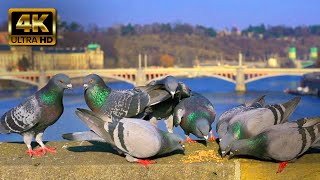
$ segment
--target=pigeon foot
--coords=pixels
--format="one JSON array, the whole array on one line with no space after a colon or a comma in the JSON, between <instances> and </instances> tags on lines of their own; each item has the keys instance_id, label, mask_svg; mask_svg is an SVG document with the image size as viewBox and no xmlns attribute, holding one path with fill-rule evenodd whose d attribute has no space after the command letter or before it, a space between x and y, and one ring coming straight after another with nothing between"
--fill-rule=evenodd
<instances>
[{"instance_id":1,"label":"pigeon foot","mask_svg":"<svg viewBox=\"0 0 320 180\"><path fill-rule=\"evenodd\" d=\"M26 149L26 153L30 156L28 157L32 157L33 155L42 156L44 155L42 154L37 151L31 150L33 149L28 149L27 151Z\"/></svg>"},{"instance_id":2,"label":"pigeon foot","mask_svg":"<svg viewBox=\"0 0 320 180\"><path fill-rule=\"evenodd\" d=\"M153 160L146 160L138 159L137 162L142 165L146 167L147 169L148 167L149 164L154 164L157 162Z\"/></svg>"},{"instance_id":3,"label":"pigeon foot","mask_svg":"<svg viewBox=\"0 0 320 180\"><path fill-rule=\"evenodd\" d=\"M283 169L284 169L288 162L281 162L278 169L277 173L281 173Z\"/></svg>"},{"instance_id":4,"label":"pigeon foot","mask_svg":"<svg viewBox=\"0 0 320 180\"><path fill-rule=\"evenodd\" d=\"M44 147L43 148L41 147L36 150L37 153L41 153L41 151L44 156L46 153L47 152L56 153L56 148L52 148Z\"/></svg>"},{"instance_id":5,"label":"pigeon foot","mask_svg":"<svg viewBox=\"0 0 320 180\"><path fill-rule=\"evenodd\" d=\"M192 140L190 137L187 137L186 141L185 139L185 143L193 143L198 142L196 140Z\"/></svg>"},{"instance_id":6,"label":"pigeon foot","mask_svg":"<svg viewBox=\"0 0 320 180\"><path fill-rule=\"evenodd\" d=\"M210 140L216 140L217 139L214 135L212 131L210 131L210 138L207 139Z\"/></svg>"}]
</instances>

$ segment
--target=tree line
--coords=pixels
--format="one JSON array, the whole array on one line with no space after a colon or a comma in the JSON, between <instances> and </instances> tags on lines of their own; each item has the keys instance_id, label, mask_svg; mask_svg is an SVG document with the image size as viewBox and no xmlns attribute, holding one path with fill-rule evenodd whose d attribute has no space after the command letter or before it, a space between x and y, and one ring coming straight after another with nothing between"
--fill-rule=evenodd
<instances>
[{"instance_id":1,"label":"tree line","mask_svg":"<svg viewBox=\"0 0 320 180\"><path fill-rule=\"evenodd\" d=\"M136 67L139 53L148 55L148 65L153 66L164 66L169 67L174 65L183 66L192 66L197 62L213 61L217 62L226 61L234 61L238 59L238 53L242 51L245 61L262 61L274 56L283 61L288 60L288 48L292 46L297 47L297 55L299 59L307 59L310 51L310 47L318 47L320 50L320 25L289 27L281 25L277 26L267 26L263 24L254 26L250 26L241 30L235 27L219 31L212 27L208 27L199 25L192 25L185 23L155 23L143 25L135 24L121 24L106 28L100 27L95 24L84 26L76 22L70 22L60 21L58 24L58 32L59 38L56 47L75 47L81 48L85 47L90 43L99 43L104 53L104 63L106 68L123 67ZM3 22L0 26L0 30L7 31L7 24Z\"/></svg>"},{"instance_id":2,"label":"tree line","mask_svg":"<svg viewBox=\"0 0 320 180\"><path fill-rule=\"evenodd\" d=\"M86 32L102 31L106 31L110 30L115 32L118 35L124 36L133 35L156 34L166 34L170 33L181 34L192 34L205 36L212 37L216 37L218 32L219 31L212 27L207 27L200 25L193 25L186 23L157 23L142 25L129 23L125 25L122 24L107 28L100 28L95 24L91 24L85 27L80 24L76 22L69 22L62 21L60 24L60 28L67 31L75 32L88 31ZM278 25L274 26L261 24L259 25L249 25L248 27L241 30L237 27L225 28L224 30L228 31L232 33L241 32L242 35L247 35L251 34L256 35L262 35L266 38L296 37L303 37L313 35L320 35L320 25L300 26L293 27L282 25Z\"/></svg>"}]
</instances>

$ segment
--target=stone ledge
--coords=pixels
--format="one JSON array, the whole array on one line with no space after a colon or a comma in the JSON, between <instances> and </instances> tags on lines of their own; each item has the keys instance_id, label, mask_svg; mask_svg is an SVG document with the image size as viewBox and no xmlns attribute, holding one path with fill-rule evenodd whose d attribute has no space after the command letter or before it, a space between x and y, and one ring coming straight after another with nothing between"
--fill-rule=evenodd
<instances>
[{"instance_id":1,"label":"stone ledge","mask_svg":"<svg viewBox=\"0 0 320 180\"><path fill-rule=\"evenodd\" d=\"M185 155L177 154L154 159L158 162L147 169L140 165L135 163L128 163L124 157L118 155L109 146L102 143L76 142L51 142L47 143L48 147L56 147L58 152L54 154L50 153L43 157L36 157L30 158L25 154L26 146L22 143L0 143L0 179L44 179L42 178L50 179L174 179L274 179L320 179L320 154L307 154L293 163L289 163L282 173L276 174L279 163L261 161L249 159L239 159L235 158L231 160L224 159L220 159L216 152L218 147L216 143L212 141L206 146L202 143L196 143L186 144L186 150Z\"/></svg>"}]
</instances>

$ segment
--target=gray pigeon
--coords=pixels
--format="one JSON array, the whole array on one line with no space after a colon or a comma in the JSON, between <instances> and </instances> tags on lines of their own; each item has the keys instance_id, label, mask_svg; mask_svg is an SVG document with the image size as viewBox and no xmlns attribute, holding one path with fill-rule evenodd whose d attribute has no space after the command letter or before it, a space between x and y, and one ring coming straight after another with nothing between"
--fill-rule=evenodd
<instances>
[{"instance_id":1,"label":"gray pigeon","mask_svg":"<svg viewBox=\"0 0 320 180\"><path fill-rule=\"evenodd\" d=\"M293 161L300 156L305 152L315 143L320 140L320 117L314 117L310 118L306 118L300 119L295 122L289 122L282 124L272 126L267 128L257 135L248 139L243 139L235 141L232 145L230 153L232 157L236 155L246 155L253 156L257 158L268 160L273 160L282 162L279 167L278 172L281 172L283 168L284 168L288 161Z\"/></svg>"},{"instance_id":2,"label":"gray pigeon","mask_svg":"<svg viewBox=\"0 0 320 180\"><path fill-rule=\"evenodd\" d=\"M180 126L184 131L187 138L186 142L195 142L190 139L189 134L191 133L195 135L196 137L201 138L208 140L209 132L210 132L212 138L214 138L212 131L212 127L211 126L215 119L216 113L214 108L210 101L202 95L195 93L194 92L192 96L181 100L179 104L175 108L173 114L173 124L176 126L180 125Z\"/></svg>"},{"instance_id":3,"label":"gray pigeon","mask_svg":"<svg viewBox=\"0 0 320 180\"><path fill-rule=\"evenodd\" d=\"M64 109L63 104L63 94L64 90L68 88L72 88L69 77L63 74L57 74L50 79L46 86L41 89L22 103L6 112L0 119L0 133L17 133L22 135L25 143L29 149L26 151L30 156L35 155L43 155L47 151L51 152L55 152L55 148L48 148L43 144L42 139L43 134L46 128L55 123L59 118L62 114ZM31 143L34 137L38 144L42 147L35 151L32 150Z\"/></svg>"},{"instance_id":4,"label":"gray pigeon","mask_svg":"<svg viewBox=\"0 0 320 180\"><path fill-rule=\"evenodd\" d=\"M86 103L91 110L95 112L101 112L107 115L112 118L116 119L120 119L126 117L133 117L144 111L146 107L157 103L162 101L162 98L166 99L171 96L167 94L163 94L155 93L151 95L155 96L151 98L148 92L154 89L152 88L142 91L138 89L126 90L114 90L107 86L101 77L95 74L91 74L86 76L84 82L84 87L85 89L84 94Z\"/></svg>"},{"instance_id":5,"label":"gray pigeon","mask_svg":"<svg viewBox=\"0 0 320 180\"><path fill-rule=\"evenodd\" d=\"M159 80L155 80L150 82L148 85L163 85L164 89L168 91L171 95L173 99L174 98L174 94L175 94L178 87L178 83L179 83L177 79L175 77L171 76L166 76L166 77Z\"/></svg>"},{"instance_id":6,"label":"gray pigeon","mask_svg":"<svg viewBox=\"0 0 320 180\"><path fill-rule=\"evenodd\" d=\"M183 83L179 81L178 86L176 92L174 95L174 98L169 98L165 100L154 105L149 106L143 113L144 113L144 118L142 119L149 120L152 124L156 125L157 124L157 120L161 120L164 119L167 126L169 132L173 133L173 116L172 118L173 111L177 104L184 98L190 97L192 94L191 90ZM162 93L169 93L165 90L158 89L156 90L151 91L148 93L152 98L154 93L155 92L162 91Z\"/></svg>"},{"instance_id":7,"label":"gray pigeon","mask_svg":"<svg viewBox=\"0 0 320 180\"><path fill-rule=\"evenodd\" d=\"M277 104L266 107L243 112L233 117L229 122L227 134L221 137L219 144L222 156L223 157L229 152L232 144L236 140L249 138L258 134L266 128L270 126L283 123L288 121L288 117L293 113L300 101L301 97L296 97L283 104Z\"/></svg>"},{"instance_id":8,"label":"gray pigeon","mask_svg":"<svg viewBox=\"0 0 320 180\"><path fill-rule=\"evenodd\" d=\"M111 144L119 151L126 155L126 159L130 162L137 162L147 167L147 165L155 161L143 160L139 158L148 158L156 155L160 155L164 154L169 153L176 150L180 150L184 151L183 139L179 136L174 134L165 132L153 126L150 122L132 118L123 118L117 122L113 121L107 116L97 113L83 109L78 108L77 115L83 122L87 124L92 131L106 142ZM91 140L93 134L85 131L83 136L89 135L86 137L81 137L80 133L65 134L63 137L70 140L83 139ZM97 140L97 137L93 137L93 139Z\"/></svg>"},{"instance_id":9,"label":"gray pigeon","mask_svg":"<svg viewBox=\"0 0 320 180\"><path fill-rule=\"evenodd\" d=\"M216 126L216 130L219 138L223 137L227 132L229 122L233 117L242 112L253 110L253 109L265 107L265 104L264 99L265 95L264 95L246 103L242 104L227 111L222 114L219 118Z\"/></svg>"}]
</instances>

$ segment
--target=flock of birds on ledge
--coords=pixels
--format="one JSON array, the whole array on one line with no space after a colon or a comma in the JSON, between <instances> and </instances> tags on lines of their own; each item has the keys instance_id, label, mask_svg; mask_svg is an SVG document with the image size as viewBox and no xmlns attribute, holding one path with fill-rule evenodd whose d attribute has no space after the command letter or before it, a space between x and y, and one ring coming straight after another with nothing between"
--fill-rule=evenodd
<instances>
[{"instance_id":1,"label":"flock of birds on ledge","mask_svg":"<svg viewBox=\"0 0 320 180\"><path fill-rule=\"evenodd\" d=\"M263 96L235 107L223 113L217 120L216 132L218 133L218 140L214 137L211 126L216 118L216 112L210 101L200 94L193 92L183 83L178 81L175 77L169 76L162 79L153 81L145 86L139 86L129 90L115 90L108 87L102 78L95 74L90 74L84 78L84 92L85 102L92 111L78 108L75 113L91 130L86 132L75 132L62 135L64 139L81 141L88 140L104 142L109 144L130 162L136 162L146 166L156 162L146 159L154 156L168 153L178 150L184 151L184 142L194 142L189 138L190 133L199 138L216 140L219 144L219 152L223 158L228 155L229 158L240 155L252 156L256 158L281 162L278 171L280 173L287 163L295 160L310 148L320 148L320 117L303 118L293 122L288 122L289 116L293 113L300 101L300 97L295 97L289 101L281 104L267 105ZM26 152L31 158L33 155L42 156L49 152L56 152L55 148L46 147L42 141L43 132L58 120L64 111L63 102L63 90L72 88L71 80L67 75L57 74L50 79L47 85L28 98L22 103L6 112L0 119L0 133L17 133L23 136L24 141L28 148ZM184 131L187 138L185 141L181 136L173 133L173 126L180 126ZM168 132L163 131L157 128L157 120L165 120ZM31 143L34 137L40 148L32 150Z\"/></svg>"}]
</instances>

